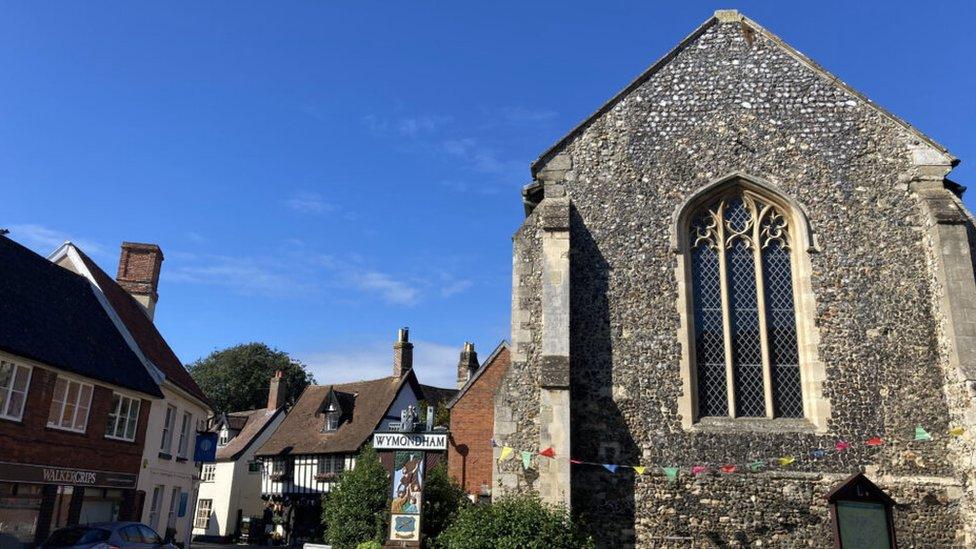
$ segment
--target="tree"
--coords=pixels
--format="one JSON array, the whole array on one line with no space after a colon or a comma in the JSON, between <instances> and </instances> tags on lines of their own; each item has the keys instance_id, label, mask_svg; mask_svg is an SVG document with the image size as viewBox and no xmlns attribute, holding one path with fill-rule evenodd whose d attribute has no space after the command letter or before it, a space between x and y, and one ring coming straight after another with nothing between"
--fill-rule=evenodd
<instances>
[{"instance_id":1,"label":"tree","mask_svg":"<svg viewBox=\"0 0 976 549\"><path fill-rule=\"evenodd\" d=\"M464 490L456 481L449 476L446 465L442 462L426 473L424 482L422 511L423 515L421 524L423 537L429 543L434 540L453 522L461 508L470 503L466 497Z\"/></svg>"},{"instance_id":2,"label":"tree","mask_svg":"<svg viewBox=\"0 0 976 549\"><path fill-rule=\"evenodd\" d=\"M269 347L265 344L258 342L242 344L215 352L189 365L189 371L202 390L210 397L216 410L223 412L241 411L266 407L270 380L277 370L282 370L285 388L284 405L291 406L306 387L315 381L313 376L302 363L289 357L287 353Z\"/></svg>"},{"instance_id":3,"label":"tree","mask_svg":"<svg viewBox=\"0 0 976 549\"><path fill-rule=\"evenodd\" d=\"M572 520L564 508L545 505L536 496L518 495L503 498L491 504L479 504L463 506L454 522L437 538L437 546L447 549L513 549L530 548L563 549L594 548L594 542L578 523Z\"/></svg>"},{"instance_id":4,"label":"tree","mask_svg":"<svg viewBox=\"0 0 976 549\"><path fill-rule=\"evenodd\" d=\"M390 489L388 475L371 445L366 445L359 454L353 469L344 471L341 475L338 482L323 501L322 521L325 532L325 541L339 549L351 549L364 542L375 541L381 544L385 541L388 526L389 496Z\"/></svg>"}]
</instances>

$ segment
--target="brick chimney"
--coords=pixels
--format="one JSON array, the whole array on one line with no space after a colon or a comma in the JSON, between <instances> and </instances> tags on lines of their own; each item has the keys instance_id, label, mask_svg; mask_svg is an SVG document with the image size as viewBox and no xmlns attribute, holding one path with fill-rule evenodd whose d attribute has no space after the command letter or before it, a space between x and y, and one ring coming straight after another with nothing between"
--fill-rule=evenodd
<instances>
[{"instance_id":1,"label":"brick chimney","mask_svg":"<svg viewBox=\"0 0 976 549\"><path fill-rule=\"evenodd\" d=\"M268 397L267 410L275 410L284 405L285 397L285 385L282 378L284 373L280 370L277 370L271 379Z\"/></svg>"},{"instance_id":2,"label":"brick chimney","mask_svg":"<svg viewBox=\"0 0 976 549\"><path fill-rule=\"evenodd\" d=\"M457 369L457 389L461 389L479 368L477 354L474 348L474 344L470 342L465 342L462 350L460 354L460 358Z\"/></svg>"},{"instance_id":3,"label":"brick chimney","mask_svg":"<svg viewBox=\"0 0 976 549\"><path fill-rule=\"evenodd\" d=\"M157 289L163 257L163 253L158 245L141 243L123 242L121 248L121 253L116 281L141 304L149 318L153 319L155 307L158 299Z\"/></svg>"},{"instance_id":4,"label":"brick chimney","mask_svg":"<svg viewBox=\"0 0 976 549\"><path fill-rule=\"evenodd\" d=\"M409 342L409 328L405 327L398 330L398 339L394 345L393 374L395 378L400 379L412 369L413 348L413 344Z\"/></svg>"}]
</instances>

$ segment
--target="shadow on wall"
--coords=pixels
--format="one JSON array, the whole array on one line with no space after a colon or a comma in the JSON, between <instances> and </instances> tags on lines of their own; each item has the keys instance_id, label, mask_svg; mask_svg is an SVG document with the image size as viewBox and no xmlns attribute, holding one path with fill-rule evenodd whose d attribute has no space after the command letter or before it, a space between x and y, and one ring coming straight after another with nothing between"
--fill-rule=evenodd
<instances>
[{"instance_id":1,"label":"shadow on wall","mask_svg":"<svg viewBox=\"0 0 976 549\"><path fill-rule=\"evenodd\" d=\"M610 273L609 267L578 212L573 208L571 212L571 228L570 323L572 458L586 461L615 464L638 463L641 455L620 410L613 399L612 347L608 293ZM574 513L586 523L600 547L632 546L635 541L635 472L627 467L612 473L605 468L589 465L572 465L572 502Z\"/></svg>"}]
</instances>

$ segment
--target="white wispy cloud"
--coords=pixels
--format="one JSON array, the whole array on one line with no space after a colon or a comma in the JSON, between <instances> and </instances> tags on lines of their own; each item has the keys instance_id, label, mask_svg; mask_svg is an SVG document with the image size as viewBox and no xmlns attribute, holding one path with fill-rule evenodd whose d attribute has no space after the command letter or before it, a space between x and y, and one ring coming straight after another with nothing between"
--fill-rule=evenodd
<instances>
[{"instance_id":1,"label":"white wispy cloud","mask_svg":"<svg viewBox=\"0 0 976 549\"><path fill-rule=\"evenodd\" d=\"M547 109L531 109L523 107L504 107L500 109L501 117L507 122L514 124L536 123L551 120L558 116L558 112Z\"/></svg>"},{"instance_id":2,"label":"white wispy cloud","mask_svg":"<svg viewBox=\"0 0 976 549\"><path fill-rule=\"evenodd\" d=\"M297 358L309 366L319 384L333 384L392 376L393 344L393 337L388 341L376 341L359 345L349 345L326 351L298 354ZM456 371L461 344L454 346L417 339L414 343L414 369L421 383L442 387L454 387L456 382Z\"/></svg>"},{"instance_id":3,"label":"white wispy cloud","mask_svg":"<svg viewBox=\"0 0 976 549\"><path fill-rule=\"evenodd\" d=\"M294 193L284 200L284 204L291 209L300 213L313 214L328 213L336 210L336 206L324 200L319 193L307 191L300 191Z\"/></svg>"},{"instance_id":4,"label":"white wispy cloud","mask_svg":"<svg viewBox=\"0 0 976 549\"><path fill-rule=\"evenodd\" d=\"M453 121L453 117L440 115L421 115L393 118L385 117L372 114L364 117L363 122L370 131L380 134L391 134L411 138L417 138L437 132L443 129Z\"/></svg>"},{"instance_id":5,"label":"white wispy cloud","mask_svg":"<svg viewBox=\"0 0 976 549\"><path fill-rule=\"evenodd\" d=\"M378 293L387 303L403 305L412 305L416 303L420 296L419 290L403 280L398 280L385 273L366 270L354 274L351 278L356 287L365 291Z\"/></svg>"},{"instance_id":6,"label":"white wispy cloud","mask_svg":"<svg viewBox=\"0 0 976 549\"><path fill-rule=\"evenodd\" d=\"M493 149L484 145L474 138L462 138L442 141L441 147L444 152L461 160L471 169L477 172L495 175L507 175L518 174L522 164L515 161L501 159Z\"/></svg>"},{"instance_id":7,"label":"white wispy cloud","mask_svg":"<svg viewBox=\"0 0 976 549\"><path fill-rule=\"evenodd\" d=\"M38 224L15 224L4 227L10 231L7 236L40 254L45 256L52 252L66 241L70 241L80 248L87 254L94 257L108 258L112 256L107 247L93 240L73 235L57 229Z\"/></svg>"},{"instance_id":8,"label":"white wispy cloud","mask_svg":"<svg viewBox=\"0 0 976 549\"><path fill-rule=\"evenodd\" d=\"M273 297L296 297L306 295L315 290L314 285L294 276L294 271L288 271L278 265L287 265L276 260L208 254L170 254L176 262L164 275L167 281L221 286L243 295L261 295Z\"/></svg>"},{"instance_id":9,"label":"white wispy cloud","mask_svg":"<svg viewBox=\"0 0 976 549\"><path fill-rule=\"evenodd\" d=\"M449 282L441 286L440 293L443 297L450 297L463 292L472 287L473 283L472 281L465 279Z\"/></svg>"}]
</instances>

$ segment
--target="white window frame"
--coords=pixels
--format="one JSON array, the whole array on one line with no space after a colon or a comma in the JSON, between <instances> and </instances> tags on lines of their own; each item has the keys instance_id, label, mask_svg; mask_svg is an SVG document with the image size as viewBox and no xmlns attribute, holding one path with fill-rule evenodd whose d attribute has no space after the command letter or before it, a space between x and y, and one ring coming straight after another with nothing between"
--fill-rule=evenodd
<instances>
[{"instance_id":1,"label":"white window frame","mask_svg":"<svg viewBox=\"0 0 976 549\"><path fill-rule=\"evenodd\" d=\"M91 405L94 393L94 385L59 375L56 380L47 425L47 427L79 433L86 433ZM64 414L69 405L73 408L71 420L68 426L63 425ZM72 386L76 386L75 398L73 403L68 401ZM58 395L58 385L64 381L64 391L63 395ZM87 402L82 406L82 396L87 388L88 394ZM57 420L52 422L51 412L58 409ZM84 413L80 428L75 426L79 423L80 413L83 409Z\"/></svg>"},{"instance_id":2,"label":"white window frame","mask_svg":"<svg viewBox=\"0 0 976 549\"><path fill-rule=\"evenodd\" d=\"M167 529L176 527L177 512L181 490L179 486L173 486L171 492L170 505L167 518Z\"/></svg>"},{"instance_id":3,"label":"white window frame","mask_svg":"<svg viewBox=\"0 0 976 549\"><path fill-rule=\"evenodd\" d=\"M215 478L216 468L216 464L212 463L203 463L201 471L201 482L214 482Z\"/></svg>"},{"instance_id":4,"label":"white window frame","mask_svg":"<svg viewBox=\"0 0 976 549\"><path fill-rule=\"evenodd\" d=\"M154 530L158 530L158 526L160 514L160 508L162 504L162 500L164 495L165 485L156 485L153 490L153 494L150 506L150 511L148 519L149 525Z\"/></svg>"},{"instance_id":5,"label":"white window frame","mask_svg":"<svg viewBox=\"0 0 976 549\"><path fill-rule=\"evenodd\" d=\"M167 454L171 454L172 449L173 431L175 424L175 418L177 414L177 408L172 405L167 405L166 413L164 421L160 446L160 451Z\"/></svg>"},{"instance_id":6,"label":"white window frame","mask_svg":"<svg viewBox=\"0 0 976 549\"><path fill-rule=\"evenodd\" d=\"M4 387L0 386L0 418L16 421L20 421L22 419L30 387L32 375L32 367L7 361L0 361L0 369L8 366L12 368L12 373L9 387ZM13 397L15 394L20 395L21 399L19 410L12 410L13 406ZM17 380L21 379L26 374L26 382L22 391L16 389Z\"/></svg>"},{"instance_id":7,"label":"white window frame","mask_svg":"<svg viewBox=\"0 0 976 549\"><path fill-rule=\"evenodd\" d=\"M197 503L196 513L194 519L194 528L206 530L208 528L213 505L213 499L200 499Z\"/></svg>"},{"instance_id":8,"label":"white window frame","mask_svg":"<svg viewBox=\"0 0 976 549\"><path fill-rule=\"evenodd\" d=\"M141 399L127 396L117 392L113 392L113 401L114 405L109 412L105 437L111 439L133 442L137 436L139 415L141 411ZM120 425L122 429L122 436L117 435ZM132 434L128 434L130 430L130 425ZM125 414L121 414L124 408Z\"/></svg>"},{"instance_id":9,"label":"white window frame","mask_svg":"<svg viewBox=\"0 0 976 549\"><path fill-rule=\"evenodd\" d=\"M178 457L186 459L187 455L189 438L189 431L192 424L192 416L190 412L184 412L182 422L178 447Z\"/></svg>"}]
</instances>

